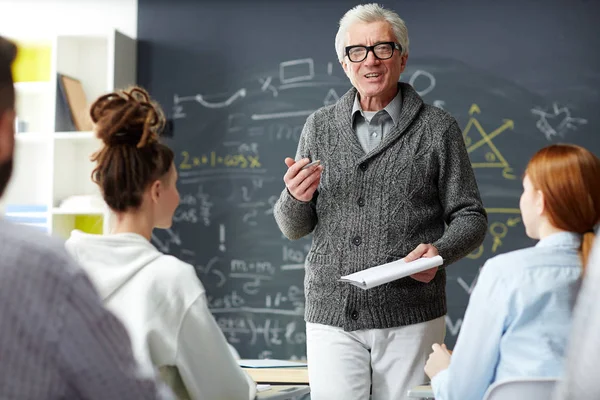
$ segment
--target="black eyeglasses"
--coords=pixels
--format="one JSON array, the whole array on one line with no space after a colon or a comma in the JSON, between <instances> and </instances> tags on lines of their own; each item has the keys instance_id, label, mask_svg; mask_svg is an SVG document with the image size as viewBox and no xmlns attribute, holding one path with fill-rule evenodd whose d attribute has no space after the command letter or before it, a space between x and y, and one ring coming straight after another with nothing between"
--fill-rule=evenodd
<instances>
[{"instance_id":1,"label":"black eyeglasses","mask_svg":"<svg viewBox=\"0 0 600 400\"><path fill-rule=\"evenodd\" d=\"M400 45L394 42L382 42L376 44L372 46L364 46L360 45L348 46L345 48L346 54L351 62L360 62L366 59L369 51L372 51L376 58L383 60L388 59L392 57L395 49L401 51L402 49Z\"/></svg>"}]
</instances>

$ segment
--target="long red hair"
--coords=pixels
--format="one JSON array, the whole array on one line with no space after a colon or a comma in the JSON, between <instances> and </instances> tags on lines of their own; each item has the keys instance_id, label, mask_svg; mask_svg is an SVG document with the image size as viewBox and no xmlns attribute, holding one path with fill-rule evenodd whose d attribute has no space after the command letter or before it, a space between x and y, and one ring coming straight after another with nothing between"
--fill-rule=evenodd
<instances>
[{"instance_id":1,"label":"long red hair","mask_svg":"<svg viewBox=\"0 0 600 400\"><path fill-rule=\"evenodd\" d=\"M553 144L538 151L531 159L526 169L526 173L535 188L543 193L546 213L551 224L557 228L563 230L578 233L583 235L580 251L584 272L595 236L594 227L600 220L600 159L585 148L570 144Z\"/></svg>"}]
</instances>

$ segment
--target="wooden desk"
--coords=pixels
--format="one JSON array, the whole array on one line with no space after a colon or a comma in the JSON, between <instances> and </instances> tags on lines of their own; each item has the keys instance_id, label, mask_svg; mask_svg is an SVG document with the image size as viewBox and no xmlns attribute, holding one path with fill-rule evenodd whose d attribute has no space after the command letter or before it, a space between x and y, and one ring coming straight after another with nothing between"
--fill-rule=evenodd
<instances>
[{"instance_id":1,"label":"wooden desk","mask_svg":"<svg viewBox=\"0 0 600 400\"><path fill-rule=\"evenodd\" d=\"M430 385L421 385L412 388L407 392L407 396L411 398L429 399L433 399L434 398L434 394Z\"/></svg>"},{"instance_id":2,"label":"wooden desk","mask_svg":"<svg viewBox=\"0 0 600 400\"><path fill-rule=\"evenodd\" d=\"M298 384L307 385L309 384L307 367L293 368L288 367L284 368L243 368L243 370L249 374L255 382L259 383L276 384Z\"/></svg>"},{"instance_id":3,"label":"wooden desk","mask_svg":"<svg viewBox=\"0 0 600 400\"><path fill-rule=\"evenodd\" d=\"M269 390L262 391L257 393L256 400L282 400L299 399L300 397L310 393L310 388L306 385L272 385Z\"/></svg>"}]
</instances>

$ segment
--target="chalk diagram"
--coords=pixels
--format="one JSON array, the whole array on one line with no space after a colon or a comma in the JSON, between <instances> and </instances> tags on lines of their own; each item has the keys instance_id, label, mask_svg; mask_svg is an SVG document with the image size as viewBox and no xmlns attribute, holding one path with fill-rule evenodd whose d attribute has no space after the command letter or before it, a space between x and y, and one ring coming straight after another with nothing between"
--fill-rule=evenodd
<instances>
[{"instance_id":1,"label":"chalk diagram","mask_svg":"<svg viewBox=\"0 0 600 400\"><path fill-rule=\"evenodd\" d=\"M514 122L509 119L504 119L501 125L492 131L488 133L476 117L476 114L480 114L481 110L477 104L472 104L469 110L470 119L463 131L463 138L474 169L481 168L494 168L501 169L501 173L504 178L513 180L516 178L509 164L493 142L494 138L508 130L514 130Z\"/></svg>"},{"instance_id":2,"label":"chalk diagram","mask_svg":"<svg viewBox=\"0 0 600 400\"><path fill-rule=\"evenodd\" d=\"M577 130L580 125L587 124L587 119L574 117L571 115L571 111L565 106L560 107L556 102L552 105L551 110L547 111L539 107L532 108L531 113L539 117L536 126L540 132L542 132L547 140L550 141L555 137L564 138L569 131Z\"/></svg>"}]
</instances>

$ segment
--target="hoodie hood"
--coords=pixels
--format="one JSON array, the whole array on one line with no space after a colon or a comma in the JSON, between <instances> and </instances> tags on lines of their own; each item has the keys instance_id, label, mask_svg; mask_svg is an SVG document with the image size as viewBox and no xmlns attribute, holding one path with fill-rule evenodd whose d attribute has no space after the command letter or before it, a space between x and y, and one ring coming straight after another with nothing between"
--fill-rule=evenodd
<instances>
[{"instance_id":1,"label":"hoodie hood","mask_svg":"<svg viewBox=\"0 0 600 400\"><path fill-rule=\"evenodd\" d=\"M66 248L71 255L88 274L103 301L107 299L124 287L139 271L163 255L143 236L133 233L124 233L105 235L88 234L75 229L65 244Z\"/></svg>"}]
</instances>

